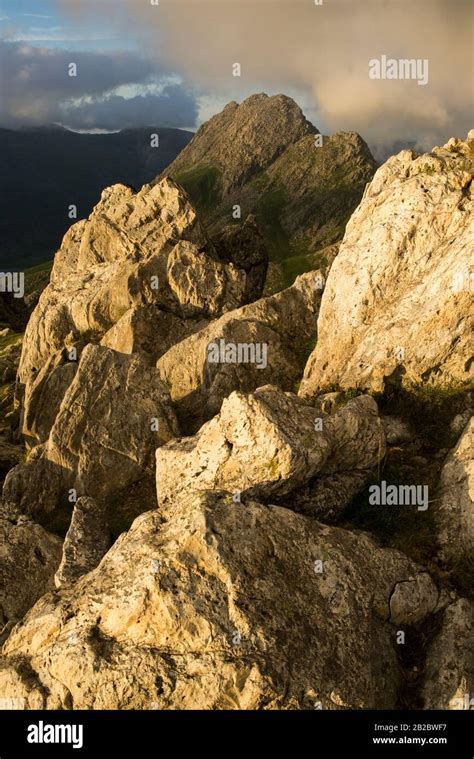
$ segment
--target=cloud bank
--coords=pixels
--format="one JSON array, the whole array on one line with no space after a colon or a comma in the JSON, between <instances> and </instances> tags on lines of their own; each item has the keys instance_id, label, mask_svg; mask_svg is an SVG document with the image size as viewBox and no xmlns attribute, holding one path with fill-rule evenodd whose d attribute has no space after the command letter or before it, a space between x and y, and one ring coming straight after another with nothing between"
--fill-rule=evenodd
<instances>
[{"instance_id":1,"label":"cloud bank","mask_svg":"<svg viewBox=\"0 0 474 759\"><path fill-rule=\"evenodd\" d=\"M102 129L113 130L128 127L148 125L186 127L192 126L196 122L197 110L194 96L183 86L170 79L166 70L162 66L159 77L156 62L129 52L113 52L69 51L31 46L13 42L0 41L1 96L0 101L0 125L11 128L52 123L60 123L73 129ZM68 76L70 63L77 65L77 76ZM125 86L129 91L126 96L116 92ZM147 84L152 86L143 94L139 91Z\"/></svg>"},{"instance_id":2,"label":"cloud bank","mask_svg":"<svg viewBox=\"0 0 474 759\"><path fill-rule=\"evenodd\" d=\"M128 12L128 32L138 37L152 56L157 47L163 60L189 82L221 102L261 90L302 93L306 109L317 125L327 131L356 130L380 150L398 140L415 142L419 148L429 148L456 134L463 137L471 126L473 105L472 79L474 72L472 49L473 8L471 0L324 0L320 7L311 0L163 0L156 6L140 0L121 0L121 13ZM368 75L369 60L384 55L398 59L429 59L429 83L422 88L414 81L371 80ZM101 3L94 3L91 17L91 0L78 0L73 7L89 13L89 19L100 15ZM242 69L240 80L232 77L232 62L240 62ZM63 0L64 8L71 4Z\"/></svg>"},{"instance_id":3,"label":"cloud bank","mask_svg":"<svg viewBox=\"0 0 474 759\"><path fill-rule=\"evenodd\" d=\"M472 126L474 65L472 49L473 0L322 0L322 5L315 5L314 0L161 0L157 6L146 0L118 0L114 3L97 0L57 0L71 27L111 32L125 46L133 45L140 53L67 52L4 42L0 51L5 92L0 117L4 124L59 122L75 128L117 128L154 123L193 127L197 116L207 118L230 100L240 100L254 92L283 93L294 96L310 119L325 133L355 129L366 139L379 159L397 146L410 144L423 151L454 136L464 136ZM380 57L428 60L428 84L420 87L416 80L370 79L369 61ZM76 60L81 74L74 82L64 75L68 60ZM154 91L140 91L140 85L166 82ZM116 90L127 83L136 87L127 97ZM232 76L232 65L237 62L241 64L241 77Z\"/></svg>"}]
</instances>

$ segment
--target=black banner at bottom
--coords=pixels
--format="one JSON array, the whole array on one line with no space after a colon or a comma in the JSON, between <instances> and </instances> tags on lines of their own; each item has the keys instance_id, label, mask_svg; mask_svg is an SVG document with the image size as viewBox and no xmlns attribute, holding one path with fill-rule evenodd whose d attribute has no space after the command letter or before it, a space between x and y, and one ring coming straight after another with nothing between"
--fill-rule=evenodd
<instances>
[{"instance_id":1,"label":"black banner at bottom","mask_svg":"<svg viewBox=\"0 0 474 759\"><path fill-rule=\"evenodd\" d=\"M0 759L14 759L37 756L59 757L76 756L96 756L99 750L118 751L120 756L142 754L153 747L153 753L176 751L222 753L228 750L254 753L258 750L280 749L290 742L293 755L314 748L313 756L328 756L328 751L354 753L358 756L453 757L457 759L474 759L474 711L420 711L416 712L352 711L308 711L268 712L228 711L216 712L138 711L0 711Z\"/></svg>"}]
</instances>

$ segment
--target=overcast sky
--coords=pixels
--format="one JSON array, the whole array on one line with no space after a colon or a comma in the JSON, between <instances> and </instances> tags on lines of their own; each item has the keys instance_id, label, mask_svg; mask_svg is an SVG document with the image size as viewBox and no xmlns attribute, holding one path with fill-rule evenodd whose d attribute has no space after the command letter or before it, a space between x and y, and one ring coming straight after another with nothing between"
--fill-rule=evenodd
<instances>
[{"instance_id":1,"label":"overcast sky","mask_svg":"<svg viewBox=\"0 0 474 759\"><path fill-rule=\"evenodd\" d=\"M193 129L231 100L239 101L254 92L285 93L295 98L311 121L325 134L347 129L359 132L380 157L395 144L414 144L422 150L444 142L451 136L464 136L473 124L473 41L474 3L470 0L324 0L320 7L311 0L161 0L156 7L151 0L0 0L0 66L1 74L0 125L12 127L56 122L74 129L118 129L139 125L173 126ZM415 80L374 80L369 77L369 60L383 56L395 58L428 60L429 82L422 86ZM68 76L69 63L77 64L77 77ZM241 77L233 76L233 63L241 64Z\"/></svg>"}]
</instances>

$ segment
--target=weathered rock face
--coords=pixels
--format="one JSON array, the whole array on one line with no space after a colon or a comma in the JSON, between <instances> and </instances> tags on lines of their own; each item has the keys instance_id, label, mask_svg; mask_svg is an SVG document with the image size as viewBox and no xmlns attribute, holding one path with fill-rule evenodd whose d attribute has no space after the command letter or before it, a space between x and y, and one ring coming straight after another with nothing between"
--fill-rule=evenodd
<instances>
[{"instance_id":1,"label":"weathered rock face","mask_svg":"<svg viewBox=\"0 0 474 759\"><path fill-rule=\"evenodd\" d=\"M293 390L301 377L310 342L314 334L324 278L321 272L316 271L300 276L293 286L282 292L228 313L172 347L156 364L162 378L168 385L183 431L195 432L203 423L219 412L223 400L234 390L249 392L269 382L285 390Z\"/></svg>"},{"instance_id":2,"label":"weathered rock face","mask_svg":"<svg viewBox=\"0 0 474 759\"><path fill-rule=\"evenodd\" d=\"M303 252L313 254L322 248L321 255L326 255L329 265L332 253L330 246L342 239L347 222L360 201L367 183L372 179L377 166L368 146L358 133L352 132L340 132L323 138L318 146L313 135L308 135L291 145L272 165L266 173L266 184L263 194L264 205L280 194L281 201L278 221L290 241L290 254L299 255Z\"/></svg>"},{"instance_id":3,"label":"weathered rock face","mask_svg":"<svg viewBox=\"0 0 474 759\"><path fill-rule=\"evenodd\" d=\"M157 496L161 512L166 512L178 493L218 489L237 491L244 497L253 497L266 500L280 498L287 504L287 496L314 479L344 473L353 473L360 488L365 478L359 477L372 469L384 454L384 440L374 399L364 395L349 402L332 416L303 403L295 395L283 392L272 386L266 386L249 395L234 391L224 402L220 414L203 426L194 437L172 441L156 451ZM314 492L309 503L303 505L296 500L295 506L315 514L325 513L327 503ZM331 503L331 511L342 512L349 499L343 490L338 492L338 503Z\"/></svg>"},{"instance_id":4,"label":"weathered rock face","mask_svg":"<svg viewBox=\"0 0 474 759\"><path fill-rule=\"evenodd\" d=\"M212 315L238 307L246 300L246 278L244 270L238 270L232 265L226 265L210 257L203 258L202 251L197 247L186 242L180 242L173 249L168 258L166 278L172 295L180 305L179 312L185 316Z\"/></svg>"},{"instance_id":5,"label":"weathered rock face","mask_svg":"<svg viewBox=\"0 0 474 759\"><path fill-rule=\"evenodd\" d=\"M464 559L474 555L474 417L471 417L454 450L448 455L441 474L438 491L435 501L436 507L434 514L438 529L438 541L442 560L450 564Z\"/></svg>"},{"instance_id":6,"label":"weathered rock face","mask_svg":"<svg viewBox=\"0 0 474 759\"><path fill-rule=\"evenodd\" d=\"M321 390L335 385L344 388L355 387L383 391L387 378L396 377L406 385L418 382L436 384L463 383L472 377L472 289L471 256L474 240L474 202L472 180L474 164L474 130L466 142L452 140L444 147L421 156L406 150L391 158L379 169L347 226L343 242L328 277L318 322L318 343L306 367L301 393L311 397Z\"/></svg>"},{"instance_id":7,"label":"weathered rock face","mask_svg":"<svg viewBox=\"0 0 474 759\"><path fill-rule=\"evenodd\" d=\"M154 305L181 316L214 315L242 304L245 300L246 272L219 261L216 252L208 243L187 195L170 180L166 179L153 186L146 185L136 194L128 187L116 185L103 191L101 198L88 220L78 222L68 231L56 256L50 283L42 294L27 327L19 370L20 381L25 384L46 362L49 356L74 343L85 344L93 338L97 341L131 308Z\"/></svg>"},{"instance_id":8,"label":"weathered rock face","mask_svg":"<svg viewBox=\"0 0 474 759\"><path fill-rule=\"evenodd\" d=\"M49 357L44 365L31 382L27 383L23 401L22 434L27 441L34 444L45 442L48 438L65 394L73 379L77 370L77 361L68 360L67 350L63 350Z\"/></svg>"},{"instance_id":9,"label":"weathered rock face","mask_svg":"<svg viewBox=\"0 0 474 759\"><path fill-rule=\"evenodd\" d=\"M19 513L12 504L0 503L0 636L22 617L44 593L53 588L53 577L61 559L61 542L59 538L47 532L40 526Z\"/></svg>"},{"instance_id":10,"label":"weathered rock face","mask_svg":"<svg viewBox=\"0 0 474 759\"><path fill-rule=\"evenodd\" d=\"M58 570L55 575L54 581L57 587L68 583L72 583L88 572L96 568L102 558L110 547L110 536L104 509L91 498L82 496L75 504L70 526L63 545L61 562Z\"/></svg>"},{"instance_id":11,"label":"weathered rock face","mask_svg":"<svg viewBox=\"0 0 474 759\"><path fill-rule=\"evenodd\" d=\"M139 353L153 364L177 342L183 340L191 334L204 327L208 324L209 319L185 319L164 311L154 306L138 306L128 310L104 336L100 344L125 354Z\"/></svg>"},{"instance_id":12,"label":"weathered rock face","mask_svg":"<svg viewBox=\"0 0 474 759\"><path fill-rule=\"evenodd\" d=\"M421 571L400 552L379 548L366 536L327 526L283 508L262 506L256 503L232 504L231 495L207 494L175 508L172 520L163 526L156 511L141 515L127 534L121 536L96 569L73 584L43 597L11 634L3 648L4 659L0 669L0 692L6 698L25 698L25 708L211 709L394 708L399 678L395 640L396 629L390 623L390 596L398 581L416 581ZM406 615L418 604L418 593L407 599ZM21 677L26 665L31 677Z\"/></svg>"},{"instance_id":13,"label":"weathered rock face","mask_svg":"<svg viewBox=\"0 0 474 759\"><path fill-rule=\"evenodd\" d=\"M472 709L474 704L474 604L466 599L459 599L442 612L442 621L441 626L430 646L426 657L424 679L422 690L425 709Z\"/></svg>"},{"instance_id":14,"label":"weathered rock face","mask_svg":"<svg viewBox=\"0 0 474 759\"><path fill-rule=\"evenodd\" d=\"M70 240L57 252L51 277L52 281L68 278L72 272L83 272L89 267L128 258L146 261L154 252L173 247L181 239L204 246L206 239L193 208L185 194L171 181L164 181L152 187L145 184L137 194L129 187L119 184L106 188L102 193L100 202L94 209L88 220L80 222L69 229Z\"/></svg>"},{"instance_id":15,"label":"weathered rock face","mask_svg":"<svg viewBox=\"0 0 474 759\"><path fill-rule=\"evenodd\" d=\"M87 495L100 499L138 480L152 465L154 448L178 435L178 428L167 390L160 380L158 371L137 355L128 356L100 346L89 345L84 349L76 374L64 397L47 442L33 449L28 461L12 470L7 476L4 487L4 497L17 503L27 512L51 511L61 504L68 503L68 489L75 488L78 495Z\"/></svg>"}]
</instances>

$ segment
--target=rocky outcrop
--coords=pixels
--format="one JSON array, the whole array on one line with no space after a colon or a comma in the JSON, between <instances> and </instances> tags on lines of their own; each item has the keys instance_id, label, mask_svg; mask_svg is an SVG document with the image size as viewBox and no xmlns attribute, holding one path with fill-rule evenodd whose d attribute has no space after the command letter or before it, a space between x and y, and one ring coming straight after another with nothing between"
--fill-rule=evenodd
<instances>
[{"instance_id":1,"label":"rocky outcrop","mask_svg":"<svg viewBox=\"0 0 474 759\"><path fill-rule=\"evenodd\" d=\"M0 638L7 634L11 628L33 605L44 593L53 588L53 577L61 559L61 539L47 532L40 526L18 512L14 505L3 502L0 506Z\"/></svg>"},{"instance_id":2,"label":"rocky outcrop","mask_svg":"<svg viewBox=\"0 0 474 759\"><path fill-rule=\"evenodd\" d=\"M395 648L396 628L390 624L390 595L397 582L417 579L421 570L399 552L378 547L368 536L326 526L282 507L232 503L230 494L215 494L191 498L184 504L177 503L171 520L163 526L156 510L140 516L126 535L121 536L96 569L73 584L43 597L11 634L3 648L3 662L0 668L0 691L5 698L25 698L25 708L110 709L194 709L395 708L400 677ZM407 618L420 601L416 591L406 605ZM21 676L26 666L30 677Z\"/></svg>"},{"instance_id":3,"label":"rocky outcrop","mask_svg":"<svg viewBox=\"0 0 474 759\"><path fill-rule=\"evenodd\" d=\"M283 392L272 386L266 386L249 395L234 391L224 402L220 414L202 427L195 437L179 439L162 446L156 453L157 497L162 514L174 503L176 495L197 491L221 489L237 493L239 498L282 499L289 505L288 496L316 478L315 489L303 504L297 497L291 506L318 515L327 514L327 501L318 497L318 486L323 488L326 477L344 474L355 477L359 489L369 472L384 454L384 440L374 400L367 396L355 398L331 416L306 404L292 394ZM349 500L343 490L337 490L337 503L331 502L331 516L342 511Z\"/></svg>"},{"instance_id":4,"label":"rocky outcrop","mask_svg":"<svg viewBox=\"0 0 474 759\"><path fill-rule=\"evenodd\" d=\"M31 381L27 383L23 401L23 410L21 431L25 439L30 445L45 442L48 438L61 405L64 396L76 373L78 365L77 360L69 360L68 350L62 350L49 357L42 368Z\"/></svg>"},{"instance_id":5,"label":"rocky outcrop","mask_svg":"<svg viewBox=\"0 0 474 759\"><path fill-rule=\"evenodd\" d=\"M425 709L443 709L472 710L474 706L474 604L466 599L460 599L443 610L440 626L427 652L424 668L424 678L421 690Z\"/></svg>"},{"instance_id":6,"label":"rocky outcrop","mask_svg":"<svg viewBox=\"0 0 474 759\"><path fill-rule=\"evenodd\" d=\"M59 587L65 584L75 582L79 577L96 568L110 546L110 536L108 528L106 515L103 507L99 505L91 498L83 496L75 504L70 525L63 545L61 562L54 579L55 585Z\"/></svg>"},{"instance_id":7,"label":"rocky outcrop","mask_svg":"<svg viewBox=\"0 0 474 759\"><path fill-rule=\"evenodd\" d=\"M437 385L462 384L472 370L469 349L469 289L463 268L471 239L473 140L453 141L421 158L406 150L386 163L371 183L337 253L345 221L375 168L368 147L354 132L322 138L289 98L258 96L226 110L199 131L186 153L170 170L198 199L211 233L205 232L185 191L167 177L136 192L121 184L106 189L90 217L69 229L25 335L17 382L15 376L21 341L8 327L0 336L0 465L20 462L7 474L0 514L0 698L23 700L29 709L258 709L451 707L472 701L472 603L468 599L472 547L472 424L469 393L439 392ZM261 298L269 250L277 281L295 282L271 297ZM377 508L388 501L418 509ZM300 391L296 394L309 353L315 345ZM416 394L405 390L413 382L421 385ZM398 646L405 626L408 646ZM17 445L21 430L28 450Z\"/></svg>"},{"instance_id":8,"label":"rocky outcrop","mask_svg":"<svg viewBox=\"0 0 474 759\"><path fill-rule=\"evenodd\" d=\"M307 365L301 391L304 396L314 396L323 389L335 386L383 391L388 381L410 386L414 383L441 385L453 383L461 384L472 378L472 278L470 258L474 240L474 204L472 180L474 164L474 129L466 141L450 140L447 145L420 156L408 150L392 157L379 169L347 226L343 242L328 277L318 322L318 343Z\"/></svg>"},{"instance_id":9,"label":"rocky outcrop","mask_svg":"<svg viewBox=\"0 0 474 759\"><path fill-rule=\"evenodd\" d=\"M245 300L246 272L220 261L213 247L209 244L186 194L170 180L166 179L153 186L146 185L137 193L121 184L104 189L100 201L88 219L73 225L64 238L61 248L56 255L50 282L42 294L27 327L19 370L20 381L25 384L42 368L50 356L66 347L77 345L79 350L90 341L98 341L130 308L153 305L180 316L216 315L241 305Z\"/></svg>"},{"instance_id":10,"label":"rocky outcrop","mask_svg":"<svg viewBox=\"0 0 474 759\"><path fill-rule=\"evenodd\" d=\"M437 526L437 536L442 561L451 564L456 563L474 555L474 417L471 417L456 446L448 456L442 470L437 494L435 500L435 519Z\"/></svg>"},{"instance_id":11,"label":"rocky outcrop","mask_svg":"<svg viewBox=\"0 0 474 759\"><path fill-rule=\"evenodd\" d=\"M315 329L324 279L321 272L317 271L300 276L293 286L280 293L230 312L175 345L158 360L157 366L170 391L183 431L194 432L206 421L219 412L223 400L234 390L249 392L269 382L285 390L294 390L301 377Z\"/></svg>"},{"instance_id":12,"label":"rocky outcrop","mask_svg":"<svg viewBox=\"0 0 474 759\"><path fill-rule=\"evenodd\" d=\"M77 496L88 495L99 500L140 479L152 465L154 448L178 435L179 431L167 390L160 380L158 371L137 355L127 356L101 346L88 345L84 350L74 378L66 392L46 443L35 447L26 462L13 469L7 476L4 487L5 497L21 506L22 510L32 513L50 511L70 501L70 490L74 488Z\"/></svg>"},{"instance_id":13,"label":"rocky outcrop","mask_svg":"<svg viewBox=\"0 0 474 759\"><path fill-rule=\"evenodd\" d=\"M193 319L189 318L185 319L162 310L154 306L139 306L130 309L114 324L101 340L101 344L119 352L128 354L139 353L153 364L174 345L208 324L209 320L201 318Z\"/></svg>"}]
</instances>

